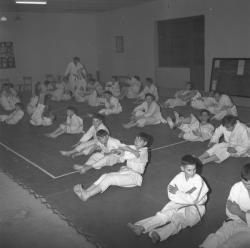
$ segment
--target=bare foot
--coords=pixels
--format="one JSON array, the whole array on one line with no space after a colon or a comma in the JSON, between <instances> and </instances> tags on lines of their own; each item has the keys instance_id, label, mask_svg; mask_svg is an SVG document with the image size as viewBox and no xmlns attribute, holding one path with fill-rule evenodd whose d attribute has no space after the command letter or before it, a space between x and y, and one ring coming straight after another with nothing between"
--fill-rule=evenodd
<instances>
[{"instance_id":1,"label":"bare foot","mask_svg":"<svg viewBox=\"0 0 250 248\"><path fill-rule=\"evenodd\" d=\"M74 164L73 167L73 169L80 172L82 170L83 166L84 165Z\"/></svg>"},{"instance_id":2,"label":"bare foot","mask_svg":"<svg viewBox=\"0 0 250 248\"><path fill-rule=\"evenodd\" d=\"M88 200L88 196L87 192L83 189L81 184L77 184L79 185L75 185L73 189L75 193L82 201L86 201Z\"/></svg>"},{"instance_id":3,"label":"bare foot","mask_svg":"<svg viewBox=\"0 0 250 248\"><path fill-rule=\"evenodd\" d=\"M153 231L150 236L153 244L158 244L156 243L160 242L160 237L158 233L154 231Z\"/></svg>"},{"instance_id":4,"label":"bare foot","mask_svg":"<svg viewBox=\"0 0 250 248\"><path fill-rule=\"evenodd\" d=\"M131 224L133 223L128 223L127 225L129 229L131 229L135 234L139 236L140 235L143 233L144 229L142 226Z\"/></svg>"}]
</instances>

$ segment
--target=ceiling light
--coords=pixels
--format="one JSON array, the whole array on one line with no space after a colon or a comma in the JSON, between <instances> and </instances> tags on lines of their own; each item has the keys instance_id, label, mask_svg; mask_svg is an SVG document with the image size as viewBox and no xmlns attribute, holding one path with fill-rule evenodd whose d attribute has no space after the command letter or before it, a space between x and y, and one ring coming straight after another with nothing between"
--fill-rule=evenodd
<instances>
[{"instance_id":1,"label":"ceiling light","mask_svg":"<svg viewBox=\"0 0 250 248\"><path fill-rule=\"evenodd\" d=\"M3 22L7 21L7 17L6 16L2 16L0 19L1 22Z\"/></svg>"},{"instance_id":2,"label":"ceiling light","mask_svg":"<svg viewBox=\"0 0 250 248\"><path fill-rule=\"evenodd\" d=\"M27 0L16 0L16 2L15 0L16 4L27 4L42 5L46 5L47 3L47 1L38 0L34 1L30 0L25 1Z\"/></svg>"}]
</instances>

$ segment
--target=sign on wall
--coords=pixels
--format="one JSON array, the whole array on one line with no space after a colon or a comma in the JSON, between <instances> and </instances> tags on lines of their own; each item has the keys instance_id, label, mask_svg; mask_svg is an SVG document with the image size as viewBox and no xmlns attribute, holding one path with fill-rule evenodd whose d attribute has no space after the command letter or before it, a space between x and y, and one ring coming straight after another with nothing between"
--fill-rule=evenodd
<instances>
[{"instance_id":1,"label":"sign on wall","mask_svg":"<svg viewBox=\"0 0 250 248\"><path fill-rule=\"evenodd\" d=\"M15 62L14 49L13 42L8 41L6 42L0 42L0 69L15 68Z\"/></svg>"}]
</instances>

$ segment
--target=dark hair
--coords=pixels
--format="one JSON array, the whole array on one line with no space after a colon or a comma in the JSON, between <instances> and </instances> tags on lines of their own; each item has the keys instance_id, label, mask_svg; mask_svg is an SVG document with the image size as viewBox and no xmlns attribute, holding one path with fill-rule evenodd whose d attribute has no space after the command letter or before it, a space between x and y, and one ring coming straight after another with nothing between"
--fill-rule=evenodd
<instances>
[{"instance_id":1,"label":"dark hair","mask_svg":"<svg viewBox=\"0 0 250 248\"><path fill-rule=\"evenodd\" d=\"M112 92L107 90L108 91L104 91L104 94L109 94L111 97L113 95Z\"/></svg>"},{"instance_id":2,"label":"dark hair","mask_svg":"<svg viewBox=\"0 0 250 248\"><path fill-rule=\"evenodd\" d=\"M72 106L68 106L67 109L68 110L70 110L76 114L77 113L77 109L76 108Z\"/></svg>"},{"instance_id":3,"label":"dark hair","mask_svg":"<svg viewBox=\"0 0 250 248\"><path fill-rule=\"evenodd\" d=\"M21 103L19 102L14 105L17 106L22 109L24 109L24 105Z\"/></svg>"},{"instance_id":4,"label":"dark hair","mask_svg":"<svg viewBox=\"0 0 250 248\"><path fill-rule=\"evenodd\" d=\"M225 128L226 127L230 126L231 127L235 125L237 120L237 117L236 117L232 115L226 115L222 120L222 124Z\"/></svg>"},{"instance_id":5,"label":"dark hair","mask_svg":"<svg viewBox=\"0 0 250 248\"><path fill-rule=\"evenodd\" d=\"M76 60L80 61L80 58L76 56L72 58L74 59L72 60Z\"/></svg>"},{"instance_id":6,"label":"dark hair","mask_svg":"<svg viewBox=\"0 0 250 248\"><path fill-rule=\"evenodd\" d=\"M194 87L192 82L191 81L187 81L189 82L186 82L186 84L189 84L191 89L195 88Z\"/></svg>"},{"instance_id":7,"label":"dark hair","mask_svg":"<svg viewBox=\"0 0 250 248\"><path fill-rule=\"evenodd\" d=\"M245 165L244 165L241 171L241 178L245 180L245 181L249 181L250 179L250 163L249 163Z\"/></svg>"},{"instance_id":8,"label":"dark hair","mask_svg":"<svg viewBox=\"0 0 250 248\"><path fill-rule=\"evenodd\" d=\"M93 114L92 120L93 119L97 119L103 122L104 122L105 117L102 115L98 113L97 113Z\"/></svg>"},{"instance_id":9,"label":"dark hair","mask_svg":"<svg viewBox=\"0 0 250 248\"><path fill-rule=\"evenodd\" d=\"M134 76L133 77L139 81L140 81L140 77L136 75Z\"/></svg>"},{"instance_id":10,"label":"dark hair","mask_svg":"<svg viewBox=\"0 0 250 248\"><path fill-rule=\"evenodd\" d=\"M143 132L141 132L139 133L135 136L141 138L145 143L146 141L146 145L144 146L147 146L149 142L150 138L149 135Z\"/></svg>"},{"instance_id":11,"label":"dark hair","mask_svg":"<svg viewBox=\"0 0 250 248\"><path fill-rule=\"evenodd\" d=\"M181 165L185 167L187 165L195 165L197 168L200 162L199 159L193 156L194 155L186 154L188 155L184 155L181 159Z\"/></svg>"},{"instance_id":12,"label":"dark hair","mask_svg":"<svg viewBox=\"0 0 250 248\"><path fill-rule=\"evenodd\" d=\"M97 137L102 137L109 136L109 134L106 130L100 129L102 130L98 130L96 134Z\"/></svg>"},{"instance_id":13,"label":"dark hair","mask_svg":"<svg viewBox=\"0 0 250 248\"><path fill-rule=\"evenodd\" d=\"M154 83L152 78L148 77L147 76L146 81L149 82L151 84L153 84Z\"/></svg>"},{"instance_id":14,"label":"dark hair","mask_svg":"<svg viewBox=\"0 0 250 248\"><path fill-rule=\"evenodd\" d=\"M151 100L155 100L155 96L153 94L149 93L147 93L146 95L145 93L145 98L149 96L153 99Z\"/></svg>"}]
</instances>

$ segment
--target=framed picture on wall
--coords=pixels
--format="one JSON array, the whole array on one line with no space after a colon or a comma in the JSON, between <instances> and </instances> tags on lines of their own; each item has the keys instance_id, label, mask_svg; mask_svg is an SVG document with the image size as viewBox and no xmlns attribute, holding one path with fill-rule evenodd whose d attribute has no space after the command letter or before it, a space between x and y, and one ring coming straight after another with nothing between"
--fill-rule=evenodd
<instances>
[{"instance_id":1,"label":"framed picture on wall","mask_svg":"<svg viewBox=\"0 0 250 248\"><path fill-rule=\"evenodd\" d=\"M16 67L15 63L14 48L13 42L8 41L6 42L0 42L0 69L16 68L14 67Z\"/></svg>"},{"instance_id":2,"label":"framed picture on wall","mask_svg":"<svg viewBox=\"0 0 250 248\"><path fill-rule=\"evenodd\" d=\"M124 37L122 36L115 36L115 49L116 53L123 53L124 51Z\"/></svg>"}]
</instances>

